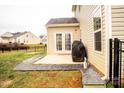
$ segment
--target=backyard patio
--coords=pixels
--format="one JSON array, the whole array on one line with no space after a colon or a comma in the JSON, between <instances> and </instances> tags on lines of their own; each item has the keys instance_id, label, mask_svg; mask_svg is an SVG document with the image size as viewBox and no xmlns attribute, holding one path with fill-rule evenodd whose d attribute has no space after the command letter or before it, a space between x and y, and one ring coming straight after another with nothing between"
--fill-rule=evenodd
<instances>
[{"instance_id":1,"label":"backyard patio","mask_svg":"<svg viewBox=\"0 0 124 93\"><path fill-rule=\"evenodd\" d=\"M80 71L81 77L82 80L81 80L83 87L105 87L105 81L101 79L101 76L97 72L92 66L88 66L88 68L86 69L83 68L83 62L73 62L71 58L71 55L46 55L45 57L43 56L36 56L29 59L25 60L21 63L17 65L16 66L14 69L14 70L21 71L34 71L32 70L37 71L35 70L40 71L49 71L47 72L52 71L73 71L77 70ZM73 78L73 75L72 76Z\"/></svg>"},{"instance_id":2,"label":"backyard patio","mask_svg":"<svg viewBox=\"0 0 124 93\"><path fill-rule=\"evenodd\" d=\"M83 64L83 62L73 62L72 60L72 56L70 55L46 55L45 57L41 59L34 63L35 64Z\"/></svg>"}]
</instances>

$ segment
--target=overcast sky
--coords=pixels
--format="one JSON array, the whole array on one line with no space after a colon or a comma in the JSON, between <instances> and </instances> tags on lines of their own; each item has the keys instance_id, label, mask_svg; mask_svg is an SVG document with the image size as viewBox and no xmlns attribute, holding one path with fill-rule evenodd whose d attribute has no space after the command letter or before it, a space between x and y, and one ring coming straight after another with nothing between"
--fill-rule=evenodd
<instances>
[{"instance_id":1,"label":"overcast sky","mask_svg":"<svg viewBox=\"0 0 124 93\"><path fill-rule=\"evenodd\" d=\"M72 9L72 5L0 5L0 33L9 32L30 31L37 35L38 36L42 34L45 34L46 32L45 24L47 23L50 18L54 18L67 17L71 17L73 16Z\"/></svg>"}]
</instances>

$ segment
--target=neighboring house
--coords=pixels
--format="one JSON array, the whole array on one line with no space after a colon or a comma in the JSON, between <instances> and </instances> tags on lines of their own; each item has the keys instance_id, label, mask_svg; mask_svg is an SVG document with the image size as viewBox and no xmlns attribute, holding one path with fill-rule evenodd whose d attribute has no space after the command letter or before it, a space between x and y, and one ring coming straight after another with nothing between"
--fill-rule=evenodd
<instances>
[{"instance_id":1,"label":"neighboring house","mask_svg":"<svg viewBox=\"0 0 124 93\"><path fill-rule=\"evenodd\" d=\"M2 43L2 39L0 35L0 43Z\"/></svg>"},{"instance_id":2,"label":"neighboring house","mask_svg":"<svg viewBox=\"0 0 124 93\"><path fill-rule=\"evenodd\" d=\"M2 43L1 32L0 34L0 43Z\"/></svg>"},{"instance_id":3,"label":"neighboring house","mask_svg":"<svg viewBox=\"0 0 124 93\"><path fill-rule=\"evenodd\" d=\"M2 43L6 43L15 42L13 36L13 34L9 32L7 32L1 35L2 41Z\"/></svg>"},{"instance_id":4,"label":"neighboring house","mask_svg":"<svg viewBox=\"0 0 124 93\"><path fill-rule=\"evenodd\" d=\"M11 43L9 42L13 43L17 43L30 44L40 44L40 38L34 35L33 33L29 32L21 32L13 33L7 32L5 33L1 36L3 40L3 43Z\"/></svg>"},{"instance_id":5,"label":"neighboring house","mask_svg":"<svg viewBox=\"0 0 124 93\"><path fill-rule=\"evenodd\" d=\"M2 43L1 32L0 34L0 43Z\"/></svg>"},{"instance_id":6,"label":"neighboring house","mask_svg":"<svg viewBox=\"0 0 124 93\"><path fill-rule=\"evenodd\" d=\"M41 41L42 44L47 44L47 36L45 35L41 36L40 35Z\"/></svg>"},{"instance_id":7,"label":"neighboring house","mask_svg":"<svg viewBox=\"0 0 124 93\"><path fill-rule=\"evenodd\" d=\"M108 77L109 73L109 39L112 38L119 38L119 39L124 41L124 6L121 5L117 6L96 5L73 5L72 8L72 10L74 13L75 18L68 18L63 21L64 18L56 19L52 19L48 22L46 26L47 26L48 42L48 46L47 53L50 54L66 53L66 49L70 51L71 51L71 43L75 40L83 39L82 40L87 50L88 58L88 62L89 62L95 67L103 74L104 74L106 78ZM72 22L68 21L69 20L67 19L76 20ZM123 57L121 58L124 58L124 54Z\"/></svg>"}]
</instances>

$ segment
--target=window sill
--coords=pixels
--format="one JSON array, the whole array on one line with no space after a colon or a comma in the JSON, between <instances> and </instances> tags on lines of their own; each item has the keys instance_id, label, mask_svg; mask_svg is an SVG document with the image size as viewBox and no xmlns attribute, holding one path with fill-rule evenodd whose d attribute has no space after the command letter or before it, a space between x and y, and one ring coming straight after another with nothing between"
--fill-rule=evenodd
<instances>
[{"instance_id":1,"label":"window sill","mask_svg":"<svg viewBox=\"0 0 124 93\"><path fill-rule=\"evenodd\" d=\"M94 51L95 53L100 54L102 55L103 53L102 49L101 51L95 50Z\"/></svg>"}]
</instances>

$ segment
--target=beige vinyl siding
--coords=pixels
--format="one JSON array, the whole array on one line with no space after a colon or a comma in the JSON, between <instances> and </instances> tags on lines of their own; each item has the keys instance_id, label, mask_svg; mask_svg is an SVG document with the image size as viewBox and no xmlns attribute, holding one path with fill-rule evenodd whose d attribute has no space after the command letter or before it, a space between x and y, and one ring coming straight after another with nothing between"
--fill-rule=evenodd
<instances>
[{"instance_id":1,"label":"beige vinyl siding","mask_svg":"<svg viewBox=\"0 0 124 93\"><path fill-rule=\"evenodd\" d=\"M113 40L114 38L118 38L122 41L124 41L124 5L113 5L112 8L112 36ZM123 60L122 66L124 66L124 52L122 55L122 62ZM124 51L124 43L122 47L123 49ZM124 69L123 70L124 72Z\"/></svg>"},{"instance_id":2,"label":"beige vinyl siding","mask_svg":"<svg viewBox=\"0 0 124 93\"><path fill-rule=\"evenodd\" d=\"M80 40L80 35L79 26L71 26L67 27L69 26L65 26L63 27L48 27L47 30L47 38L48 36L47 40L48 38L47 42L48 46L47 44L47 54L57 54L56 51L55 47L56 49L56 45L55 42L56 42L55 38L55 34L57 33L61 33L68 32L72 33L72 42L75 40ZM64 54L63 52L62 54Z\"/></svg>"},{"instance_id":3,"label":"beige vinyl siding","mask_svg":"<svg viewBox=\"0 0 124 93\"><path fill-rule=\"evenodd\" d=\"M10 42L15 43L15 39L13 38L2 38L2 43L9 43Z\"/></svg>"},{"instance_id":4,"label":"beige vinyl siding","mask_svg":"<svg viewBox=\"0 0 124 93\"><path fill-rule=\"evenodd\" d=\"M80 19L80 24L81 34L82 40L84 44L85 45L88 52L88 61L92 64L104 74L105 74L105 50L106 52L105 47L105 8L103 5L100 9L100 5L99 7L95 5L83 5L85 6L81 6L80 14L79 21ZM94 46L94 36L93 21L93 17L95 17L100 16L100 14L102 18L101 22L102 21L101 35L102 45L102 51L100 52L95 51Z\"/></svg>"},{"instance_id":5,"label":"beige vinyl siding","mask_svg":"<svg viewBox=\"0 0 124 93\"><path fill-rule=\"evenodd\" d=\"M81 6L77 6L76 5L76 9L74 14L78 21L80 22L80 19L79 21L80 18L79 19L80 16ZM78 8L80 7L80 9Z\"/></svg>"},{"instance_id":6,"label":"beige vinyl siding","mask_svg":"<svg viewBox=\"0 0 124 93\"><path fill-rule=\"evenodd\" d=\"M41 40L40 38L36 36L32 33L30 32L29 32L25 33L25 34L20 36L16 38L16 42L19 43L18 40L20 40L20 43L29 44L40 44ZM24 43L24 41L25 41L25 42Z\"/></svg>"}]
</instances>

